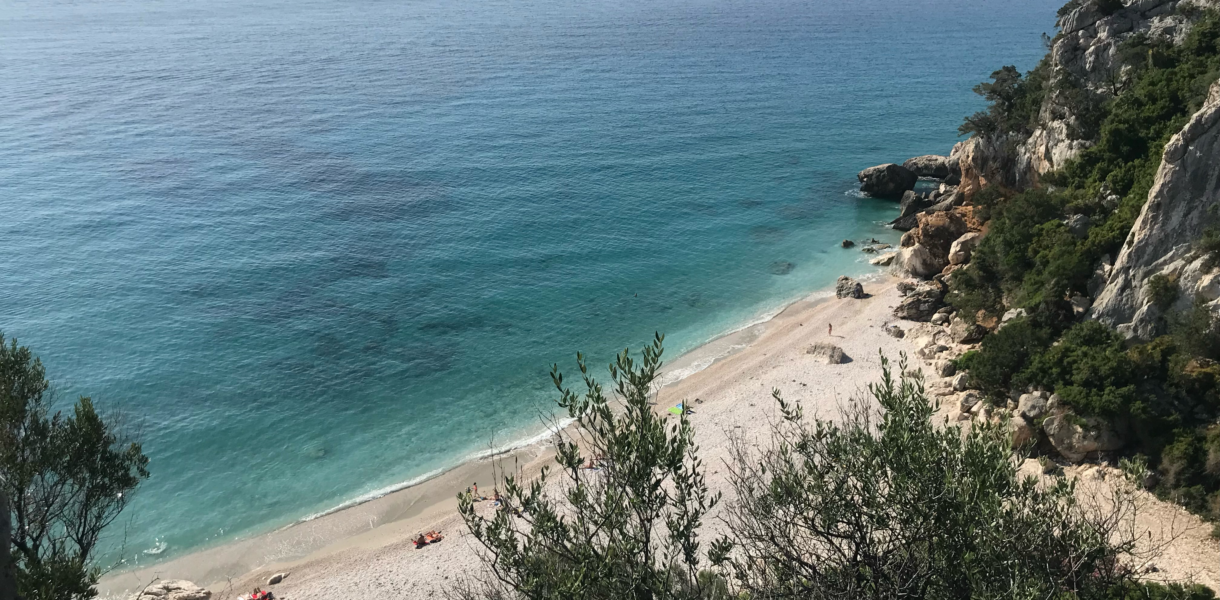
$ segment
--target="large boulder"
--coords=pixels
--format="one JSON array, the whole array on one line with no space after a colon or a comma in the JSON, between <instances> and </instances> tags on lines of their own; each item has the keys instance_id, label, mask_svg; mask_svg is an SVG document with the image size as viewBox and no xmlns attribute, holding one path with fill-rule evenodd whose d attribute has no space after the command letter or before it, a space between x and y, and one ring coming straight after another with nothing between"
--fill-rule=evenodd
<instances>
[{"instance_id":1,"label":"large boulder","mask_svg":"<svg viewBox=\"0 0 1220 600\"><path fill-rule=\"evenodd\" d=\"M969 232L964 234L952 243L948 256L948 260L950 264L963 264L969 261L974 250L982 240L982 234L975 232Z\"/></svg>"},{"instance_id":2,"label":"large boulder","mask_svg":"<svg viewBox=\"0 0 1220 600\"><path fill-rule=\"evenodd\" d=\"M899 199L905 191L914 189L918 177L909 170L899 165L892 163L871 167L862 171L858 174L858 179L861 185L860 190L871 196L879 198Z\"/></svg>"},{"instance_id":3,"label":"large boulder","mask_svg":"<svg viewBox=\"0 0 1220 600\"><path fill-rule=\"evenodd\" d=\"M949 264L949 256L952 244L968 231L968 226L960 215L953 211L921 213L917 217L919 226L907 233L915 244L925 247L939 266L934 272L939 272Z\"/></svg>"},{"instance_id":4,"label":"large boulder","mask_svg":"<svg viewBox=\"0 0 1220 600\"><path fill-rule=\"evenodd\" d=\"M1044 392L1025 393L1019 397L1017 411L1019 415L1031 421L1035 421L1044 415L1048 409L1048 395Z\"/></svg>"},{"instance_id":5,"label":"large boulder","mask_svg":"<svg viewBox=\"0 0 1220 600\"><path fill-rule=\"evenodd\" d=\"M869 264L877 266L890 266L894 261L897 256L897 252L889 252L882 254L875 258L869 260Z\"/></svg>"},{"instance_id":6,"label":"large boulder","mask_svg":"<svg viewBox=\"0 0 1220 600\"><path fill-rule=\"evenodd\" d=\"M805 350L807 354L827 364L840 364L847 361L847 357L842 348L828 343L815 343Z\"/></svg>"},{"instance_id":7,"label":"large boulder","mask_svg":"<svg viewBox=\"0 0 1220 600\"><path fill-rule=\"evenodd\" d=\"M919 177L924 177L942 180L947 179L950 175L949 157L934 155L925 155L912 158L904 162L902 166L914 173Z\"/></svg>"},{"instance_id":8,"label":"large boulder","mask_svg":"<svg viewBox=\"0 0 1220 600\"><path fill-rule=\"evenodd\" d=\"M890 225L892 229L905 232L912 230L918 225L917 216L916 214L910 214L912 215L902 216L890 222Z\"/></svg>"},{"instance_id":9,"label":"large boulder","mask_svg":"<svg viewBox=\"0 0 1220 600\"><path fill-rule=\"evenodd\" d=\"M836 285L836 298L854 298L858 299L866 297L862 285L858 282L847 276L842 276L838 278Z\"/></svg>"},{"instance_id":10,"label":"large boulder","mask_svg":"<svg viewBox=\"0 0 1220 600\"><path fill-rule=\"evenodd\" d=\"M920 285L906 295L894 311L894 316L901 319L926 322L943 306L943 298L944 290L933 281Z\"/></svg>"},{"instance_id":11,"label":"large boulder","mask_svg":"<svg viewBox=\"0 0 1220 600\"><path fill-rule=\"evenodd\" d=\"M1065 458L1076 463L1080 462L1101 452L1111 452L1121 449L1125 442L1119 428L1109 421L1098 417L1080 417L1067 410L1059 409L1043 421L1043 428L1052 446Z\"/></svg>"},{"instance_id":12,"label":"large boulder","mask_svg":"<svg viewBox=\"0 0 1220 600\"><path fill-rule=\"evenodd\" d=\"M953 319L950 325L950 335L954 342L960 344L972 344L981 341L988 331L978 324L968 322L959 317Z\"/></svg>"},{"instance_id":13,"label":"large boulder","mask_svg":"<svg viewBox=\"0 0 1220 600\"><path fill-rule=\"evenodd\" d=\"M939 273L946 266L944 261L938 260L931 251L922 245L916 244L909 247L903 248L899 251L897 261L900 267L915 276L927 278Z\"/></svg>"},{"instance_id":14,"label":"large boulder","mask_svg":"<svg viewBox=\"0 0 1220 600\"><path fill-rule=\"evenodd\" d=\"M211 592L200 587L191 582L183 580L166 580L152 583L139 593L133 600L209 600L212 596Z\"/></svg>"},{"instance_id":15,"label":"large boulder","mask_svg":"<svg viewBox=\"0 0 1220 600\"><path fill-rule=\"evenodd\" d=\"M900 201L900 212L899 219L913 215L933 205L935 203L928 198L911 190L904 192Z\"/></svg>"}]
</instances>

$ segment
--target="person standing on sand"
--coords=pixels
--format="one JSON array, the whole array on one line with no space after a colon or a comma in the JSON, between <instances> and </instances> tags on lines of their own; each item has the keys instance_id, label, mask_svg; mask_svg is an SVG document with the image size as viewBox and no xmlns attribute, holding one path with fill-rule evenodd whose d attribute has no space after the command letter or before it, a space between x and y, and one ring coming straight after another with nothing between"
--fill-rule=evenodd
<instances>
[{"instance_id":1,"label":"person standing on sand","mask_svg":"<svg viewBox=\"0 0 1220 600\"><path fill-rule=\"evenodd\" d=\"M833 325L829 323L828 324L828 336L831 336L833 333Z\"/></svg>"}]
</instances>

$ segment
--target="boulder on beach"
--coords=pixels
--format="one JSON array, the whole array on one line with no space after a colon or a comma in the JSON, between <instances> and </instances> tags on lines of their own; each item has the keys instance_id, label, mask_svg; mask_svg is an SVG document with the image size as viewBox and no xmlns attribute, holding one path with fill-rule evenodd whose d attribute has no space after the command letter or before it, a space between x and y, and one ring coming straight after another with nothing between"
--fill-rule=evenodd
<instances>
[{"instance_id":1,"label":"boulder on beach","mask_svg":"<svg viewBox=\"0 0 1220 600\"><path fill-rule=\"evenodd\" d=\"M902 166L912 172L919 177L927 177L942 180L947 179L950 175L951 171L949 163L949 157L937 155L925 155L911 158L904 162Z\"/></svg>"},{"instance_id":2,"label":"boulder on beach","mask_svg":"<svg viewBox=\"0 0 1220 600\"><path fill-rule=\"evenodd\" d=\"M905 191L914 189L918 177L909 170L899 165L892 163L871 167L860 172L858 176L861 191L871 196L878 198L899 199Z\"/></svg>"},{"instance_id":3,"label":"boulder on beach","mask_svg":"<svg viewBox=\"0 0 1220 600\"><path fill-rule=\"evenodd\" d=\"M210 591L204 589L189 581L181 580L166 580L152 583L135 596L134 600L209 600L212 595Z\"/></svg>"},{"instance_id":4,"label":"boulder on beach","mask_svg":"<svg viewBox=\"0 0 1220 600\"><path fill-rule=\"evenodd\" d=\"M846 362L847 357L841 348L832 344L826 343L815 343L806 350L806 353L828 364L840 364Z\"/></svg>"},{"instance_id":5,"label":"boulder on beach","mask_svg":"<svg viewBox=\"0 0 1220 600\"><path fill-rule=\"evenodd\" d=\"M865 294L862 285L858 282L847 276L840 276L837 281L835 290L837 298L855 298L857 299L865 297Z\"/></svg>"}]
</instances>

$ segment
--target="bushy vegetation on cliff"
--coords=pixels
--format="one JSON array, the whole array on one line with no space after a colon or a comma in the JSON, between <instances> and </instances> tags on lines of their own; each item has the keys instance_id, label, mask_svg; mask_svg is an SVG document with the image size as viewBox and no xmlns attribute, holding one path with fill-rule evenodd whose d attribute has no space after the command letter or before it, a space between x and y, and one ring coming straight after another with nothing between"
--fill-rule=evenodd
<instances>
[{"instance_id":1,"label":"bushy vegetation on cliff","mask_svg":"<svg viewBox=\"0 0 1220 600\"><path fill-rule=\"evenodd\" d=\"M1136 441L1131 450L1146 455L1162 477L1157 491L1212 519L1220 519L1220 429L1215 424L1220 414L1220 326L1204 308L1173 318L1165 326L1173 334L1130 348L1121 337L1096 322L1077 323L1069 298L1087 295L1097 266L1105 256L1116 257L1147 198L1166 143L1203 103L1209 85L1220 77L1220 16L1213 11L1200 17L1184 43L1177 46L1150 41L1145 35L1132 36L1121 49L1132 75L1118 94L1103 104L1071 107L1073 114L1087 113L1099 123L1093 145L1060 170L1044 177L1042 186L1018 192L991 185L974 198L991 218L990 229L967 268L952 274L947 300L967 316L998 315L1012 308L1023 308L1029 316L1007 323L959 363L998 402L1030 385L1053 391L1078 414L1103 416L1130 424ZM1010 102L993 102L994 122L1028 119L1028 110ZM1149 285L1154 303L1168 307L1175 299L1176 285L1154 281ZM1075 233L1066 225L1070 218L1091 222L1086 234ZM1007 88L1033 87L1026 83L1004 80ZM970 125L977 116L968 118L962 131L983 132ZM1060 81L1038 84L1053 94Z\"/></svg>"},{"instance_id":2,"label":"bushy vegetation on cliff","mask_svg":"<svg viewBox=\"0 0 1220 600\"><path fill-rule=\"evenodd\" d=\"M1136 580L1141 555L1135 542L1133 485L1117 486L1102 508L1080 504L1072 481L1062 477L1044 486L1019 470L1023 457L1013 454L1004 424L984 425L968 432L934 423L935 405L927 398L920 373L899 365L900 378L895 380L885 360L880 381L834 420L806 419L800 407L772 392L782 415L768 443L737 442L729 465L734 496L722 506L720 536L704 548L699 525L718 499L706 487L692 422L685 416L661 418L651 408L662 351L660 336L635 362L625 351L611 367L614 394L608 396L577 355L583 391L571 391L557 368L552 372L562 407L581 427L562 433L555 463L563 482L548 486L549 470L532 483L505 476L501 504L493 516L478 512L469 491L459 496L461 515L483 551L485 573L457 584L448 594L456 599L715 600L854 598L973 599L1014 598L1207 600L1215 597L1206 587L1142 583Z\"/></svg>"}]
</instances>

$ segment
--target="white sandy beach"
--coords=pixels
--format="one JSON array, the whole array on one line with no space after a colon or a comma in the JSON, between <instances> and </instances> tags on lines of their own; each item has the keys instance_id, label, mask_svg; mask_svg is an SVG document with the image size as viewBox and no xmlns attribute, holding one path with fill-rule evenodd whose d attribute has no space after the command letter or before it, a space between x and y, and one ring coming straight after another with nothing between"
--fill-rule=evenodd
<instances>
[{"instance_id":1,"label":"white sandy beach","mask_svg":"<svg viewBox=\"0 0 1220 600\"><path fill-rule=\"evenodd\" d=\"M290 572L285 582L271 587L278 597L294 600L326 600L344 597L410 598L439 597L450 581L479 569L476 542L466 533L456 510L456 494L475 481L488 492L492 486L494 460L469 463L419 485L349 509L256 538L219 547L145 569L112 576L103 582L102 593L122 596L156 579L187 579L208 587L216 598L230 599L261 584L273 573ZM732 351L706 368L661 389L658 409L685 401L696 409L692 417L711 489L731 493L724 462L729 456L729 435L750 439L765 435L778 415L770 391L778 388L787 399L802 402L807 414L835 416L839 405L878 379L882 352L896 361L900 353L915 350L908 341L889 336L884 329L900 299L892 277L865 282L868 299L824 299L824 292L793 304L770 320L732 334L673 362L671 370ZM1181 509L1147 499L1139 526L1162 536L1171 533L1177 538L1156 563L1158 578L1195 581L1217 588L1220 584L1220 544L1207 536L1211 528ZM551 459L547 444L537 444L500 457L506 467L530 475ZM830 342L843 348L851 362L828 366L805 352L814 342ZM447 535L443 542L418 550L408 541L413 534L436 529ZM833 335L828 335L827 324L834 324Z\"/></svg>"}]
</instances>

